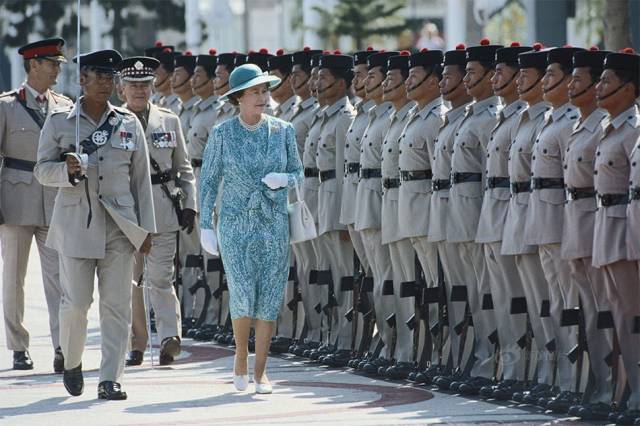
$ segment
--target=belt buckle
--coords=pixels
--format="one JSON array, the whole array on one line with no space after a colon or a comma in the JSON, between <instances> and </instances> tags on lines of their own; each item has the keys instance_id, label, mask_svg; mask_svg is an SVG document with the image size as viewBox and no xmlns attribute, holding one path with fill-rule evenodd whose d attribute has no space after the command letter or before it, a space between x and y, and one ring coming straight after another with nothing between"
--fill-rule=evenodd
<instances>
[{"instance_id":1,"label":"belt buckle","mask_svg":"<svg viewBox=\"0 0 640 426\"><path fill-rule=\"evenodd\" d=\"M565 188L566 200L570 201L574 201L576 198L576 193L575 189L567 187Z\"/></svg>"},{"instance_id":2,"label":"belt buckle","mask_svg":"<svg viewBox=\"0 0 640 426\"><path fill-rule=\"evenodd\" d=\"M609 200L609 196L608 198L607 194L598 194L597 199L597 207L600 208L604 207L608 207L607 199L608 200Z\"/></svg>"},{"instance_id":3,"label":"belt buckle","mask_svg":"<svg viewBox=\"0 0 640 426\"><path fill-rule=\"evenodd\" d=\"M640 187L633 187L629 189L629 201L636 200L640 200Z\"/></svg>"}]
</instances>

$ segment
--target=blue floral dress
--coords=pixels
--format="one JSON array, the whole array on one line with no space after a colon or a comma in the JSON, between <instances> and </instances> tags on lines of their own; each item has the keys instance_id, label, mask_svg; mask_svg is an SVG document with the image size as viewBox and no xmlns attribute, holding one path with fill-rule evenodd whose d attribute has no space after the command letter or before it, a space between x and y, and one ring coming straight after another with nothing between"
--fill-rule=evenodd
<instances>
[{"instance_id":1,"label":"blue floral dress","mask_svg":"<svg viewBox=\"0 0 640 426\"><path fill-rule=\"evenodd\" d=\"M220 183L224 180L221 197L217 230L221 256L226 272L230 296L230 311L232 319L247 317L270 321L276 321L283 302L284 291L289 271L289 231L287 207L287 188L271 190L260 180L271 172L288 173L288 187L293 187L295 180L301 185L303 178L302 167L297 148L294 126L272 116L265 116L263 123L254 131L247 130L240 122L238 117L226 121L214 127L205 149L200 177L200 224L202 229L212 229L212 217Z\"/></svg>"}]
</instances>

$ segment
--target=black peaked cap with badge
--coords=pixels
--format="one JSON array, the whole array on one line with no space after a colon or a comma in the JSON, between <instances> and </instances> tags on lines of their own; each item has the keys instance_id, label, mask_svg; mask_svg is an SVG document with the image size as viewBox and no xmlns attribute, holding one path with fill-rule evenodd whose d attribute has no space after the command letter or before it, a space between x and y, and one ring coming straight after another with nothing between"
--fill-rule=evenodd
<instances>
[{"instance_id":1,"label":"black peaked cap with badge","mask_svg":"<svg viewBox=\"0 0 640 426\"><path fill-rule=\"evenodd\" d=\"M88 53L73 58L73 63L78 63L82 67L88 67L94 69L95 71L107 74L116 74L117 70L116 67L123 59L119 52L115 50L107 49L109 50L102 50Z\"/></svg>"},{"instance_id":2,"label":"black peaked cap with badge","mask_svg":"<svg viewBox=\"0 0 640 426\"><path fill-rule=\"evenodd\" d=\"M445 52L444 55L443 66L454 65L460 66L464 68L467 62L466 50L466 46L461 43L456 45L456 49Z\"/></svg>"},{"instance_id":3,"label":"black peaked cap with badge","mask_svg":"<svg viewBox=\"0 0 640 426\"><path fill-rule=\"evenodd\" d=\"M292 54L292 65L301 65L306 68L311 67L312 58L317 55L321 55L323 52L322 50L314 49L308 48L310 47L306 47L301 51L297 51Z\"/></svg>"},{"instance_id":4,"label":"black peaked cap with badge","mask_svg":"<svg viewBox=\"0 0 640 426\"><path fill-rule=\"evenodd\" d=\"M213 75L217 66L217 53L216 49L210 49L208 54L201 54L196 56L196 66L201 66L206 69L209 74Z\"/></svg>"},{"instance_id":5,"label":"black peaked cap with badge","mask_svg":"<svg viewBox=\"0 0 640 426\"><path fill-rule=\"evenodd\" d=\"M475 61L493 64L495 61L496 51L504 47L501 45L492 45L489 39L484 38L480 41L480 45L468 47L466 50L467 58L467 62Z\"/></svg>"},{"instance_id":6,"label":"black peaked cap with badge","mask_svg":"<svg viewBox=\"0 0 640 426\"><path fill-rule=\"evenodd\" d=\"M419 52L412 54L409 58L409 68L420 66L427 68L442 64L444 57L444 53L440 50L429 50L425 48Z\"/></svg>"},{"instance_id":7,"label":"black peaked cap with badge","mask_svg":"<svg viewBox=\"0 0 640 426\"><path fill-rule=\"evenodd\" d=\"M318 67L321 69L325 68L336 69L344 69L351 70L354 65L353 57L349 55L344 55L339 51L337 51L332 54L328 54L324 55L319 58Z\"/></svg>"},{"instance_id":8,"label":"black peaked cap with badge","mask_svg":"<svg viewBox=\"0 0 640 426\"><path fill-rule=\"evenodd\" d=\"M405 71L409 69L409 65L410 51L403 50L397 55L392 56L388 58L387 66L387 70L405 70Z\"/></svg>"},{"instance_id":9,"label":"black peaked cap with badge","mask_svg":"<svg viewBox=\"0 0 640 426\"><path fill-rule=\"evenodd\" d=\"M515 68L519 67L518 66L518 58L519 54L533 50L531 46L523 46L518 42L513 42L510 46L501 48L496 50L495 57L495 64L503 63Z\"/></svg>"},{"instance_id":10,"label":"black peaked cap with badge","mask_svg":"<svg viewBox=\"0 0 640 426\"><path fill-rule=\"evenodd\" d=\"M381 51L372 55L367 58L367 65L369 70L376 67L382 67L384 73L386 73L387 64L390 57L399 55L400 52L396 51Z\"/></svg>"},{"instance_id":11,"label":"black peaked cap with badge","mask_svg":"<svg viewBox=\"0 0 640 426\"><path fill-rule=\"evenodd\" d=\"M594 69L602 70L604 66L605 57L612 52L604 50L600 50L594 46L588 50L580 51L574 53L573 58L573 67L576 68L588 67Z\"/></svg>"},{"instance_id":12,"label":"black peaked cap with badge","mask_svg":"<svg viewBox=\"0 0 640 426\"><path fill-rule=\"evenodd\" d=\"M67 62L62 50L65 43L64 39L60 38L50 38L41 40L27 44L19 48L18 52L25 60L30 59L48 59L60 62Z\"/></svg>"},{"instance_id":13,"label":"black peaked cap with badge","mask_svg":"<svg viewBox=\"0 0 640 426\"><path fill-rule=\"evenodd\" d=\"M196 64L196 58L190 51L186 51L181 55L175 57L174 64L175 68L183 67L190 75L194 72Z\"/></svg>"},{"instance_id":14,"label":"black peaked cap with badge","mask_svg":"<svg viewBox=\"0 0 640 426\"><path fill-rule=\"evenodd\" d=\"M629 71L635 75L636 79L640 76L640 55L636 54L632 48L624 48L621 52L611 53L606 56L603 68L624 71Z\"/></svg>"},{"instance_id":15,"label":"black peaked cap with badge","mask_svg":"<svg viewBox=\"0 0 640 426\"><path fill-rule=\"evenodd\" d=\"M160 63L156 58L141 56L131 57L123 59L116 67L120 73L123 80L128 81L152 81L155 75L155 71L160 64Z\"/></svg>"},{"instance_id":16,"label":"black peaked cap with badge","mask_svg":"<svg viewBox=\"0 0 640 426\"><path fill-rule=\"evenodd\" d=\"M580 51L584 51L584 49L570 46L564 46L566 47L554 48L548 51L547 55L547 60L549 65L556 63L560 64L565 68L569 70L573 69L573 54Z\"/></svg>"},{"instance_id":17,"label":"black peaked cap with badge","mask_svg":"<svg viewBox=\"0 0 640 426\"><path fill-rule=\"evenodd\" d=\"M290 74L293 66L292 57L294 56L291 54L286 54L283 49L278 49L275 56L269 57L267 65L269 71L279 70L286 74Z\"/></svg>"},{"instance_id":18,"label":"black peaked cap with badge","mask_svg":"<svg viewBox=\"0 0 640 426\"><path fill-rule=\"evenodd\" d=\"M532 68L536 69L540 71L544 71L548 64L548 56L547 51L543 49L543 45L540 43L534 43L531 51L526 52L518 54L518 65L520 69Z\"/></svg>"},{"instance_id":19,"label":"black peaked cap with badge","mask_svg":"<svg viewBox=\"0 0 640 426\"><path fill-rule=\"evenodd\" d=\"M367 63L367 59L371 56L380 52L372 47L370 46L365 50L355 52L353 56L354 60L354 65L366 65Z\"/></svg>"}]
</instances>

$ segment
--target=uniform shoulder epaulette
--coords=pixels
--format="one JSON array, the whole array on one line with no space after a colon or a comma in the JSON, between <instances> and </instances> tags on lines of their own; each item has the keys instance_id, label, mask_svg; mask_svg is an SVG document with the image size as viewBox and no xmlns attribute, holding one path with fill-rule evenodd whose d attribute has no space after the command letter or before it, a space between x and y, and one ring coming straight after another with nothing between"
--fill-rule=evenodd
<instances>
[{"instance_id":1,"label":"uniform shoulder epaulette","mask_svg":"<svg viewBox=\"0 0 640 426\"><path fill-rule=\"evenodd\" d=\"M54 92L56 91L50 90L51 94L56 97L73 102L72 99L65 95L60 93Z\"/></svg>"},{"instance_id":2,"label":"uniform shoulder epaulette","mask_svg":"<svg viewBox=\"0 0 640 426\"><path fill-rule=\"evenodd\" d=\"M176 115L171 109L163 107L159 107L158 105L157 109L162 112L167 113L174 115Z\"/></svg>"},{"instance_id":3,"label":"uniform shoulder epaulette","mask_svg":"<svg viewBox=\"0 0 640 426\"><path fill-rule=\"evenodd\" d=\"M1 93L0 94L0 98L2 98L12 96L16 94L18 92L15 90L10 91Z\"/></svg>"},{"instance_id":4,"label":"uniform shoulder epaulette","mask_svg":"<svg viewBox=\"0 0 640 426\"><path fill-rule=\"evenodd\" d=\"M130 111L125 108L120 107L116 106L113 106L114 111L115 111L120 114L125 115L135 115L134 113Z\"/></svg>"},{"instance_id":5,"label":"uniform shoulder epaulette","mask_svg":"<svg viewBox=\"0 0 640 426\"><path fill-rule=\"evenodd\" d=\"M63 113L68 113L73 107L73 105L66 105L68 106L63 106L57 107L50 112L50 115L58 114Z\"/></svg>"}]
</instances>

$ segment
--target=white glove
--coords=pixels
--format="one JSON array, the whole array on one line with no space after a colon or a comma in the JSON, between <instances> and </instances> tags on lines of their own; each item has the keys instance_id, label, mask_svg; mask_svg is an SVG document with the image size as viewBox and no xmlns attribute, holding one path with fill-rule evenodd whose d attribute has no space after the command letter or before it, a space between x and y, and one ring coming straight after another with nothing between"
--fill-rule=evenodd
<instances>
[{"instance_id":1,"label":"white glove","mask_svg":"<svg viewBox=\"0 0 640 426\"><path fill-rule=\"evenodd\" d=\"M284 173L276 173L272 172L267 174L261 181L266 184L269 188L273 190L286 187L288 184L288 175Z\"/></svg>"},{"instance_id":2,"label":"white glove","mask_svg":"<svg viewBox=\"0 0 640 426\"><path fill-rule=\"evenodd\" d=\"M205 251L212 255L219 255L217 239L216 235L214 230L210 229L201 229L200 241L201 245Z\"/></svg>"}]
</instances>

